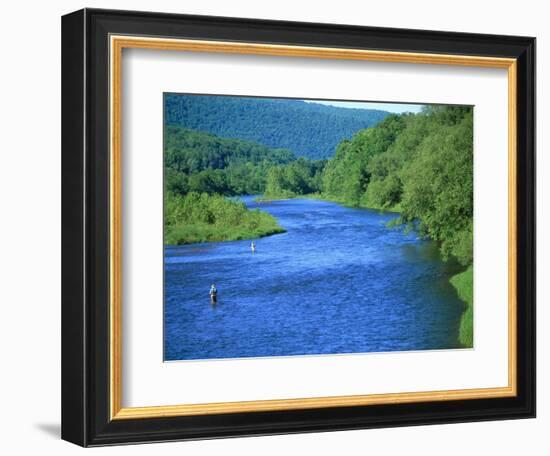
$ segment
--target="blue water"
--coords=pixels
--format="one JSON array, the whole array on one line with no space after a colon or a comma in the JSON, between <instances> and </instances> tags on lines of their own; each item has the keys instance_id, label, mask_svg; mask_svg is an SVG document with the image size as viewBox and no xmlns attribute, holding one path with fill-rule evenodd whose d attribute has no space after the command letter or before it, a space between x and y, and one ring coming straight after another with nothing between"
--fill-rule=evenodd
<instances>
[{"instance_id":1,"label":"blue water","mask_svg":"<svg viewBox=\"0 0 550 456\"><path fill-rule=\"evenodd\" d=\"M251 197L244 197L246 204L252 208L258 207L274 215L288 232L256 240L257 252L251 253L250 240L165 247L165 360L178 360L396 351L458 348L458 324L464 308L448 278L458 271L456 264L442 261L434 243L385 225L397 215L344 207L333 203L306 199L296 199L257 204ZM209 301L209 287L213 282L218 287L218 305L212 306Z\"/></svg>"}]
</instances>

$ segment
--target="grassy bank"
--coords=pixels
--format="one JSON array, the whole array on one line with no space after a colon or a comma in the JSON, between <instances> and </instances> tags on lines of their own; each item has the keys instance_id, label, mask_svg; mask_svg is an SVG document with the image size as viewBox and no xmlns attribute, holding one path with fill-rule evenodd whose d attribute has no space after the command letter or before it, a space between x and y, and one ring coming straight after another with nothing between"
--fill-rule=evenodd
<instances>
[{"instance_id":1,"label":"grassy bank","mask_svg":"<svg viewBox=\"0 0 550 456\"><path fill-rule=\"evenodd\" d=\"M251 239L286 232L269 213L258 210L249 210L242 202L231 200L219 195L201 194L192 192L184 196L167 193L165 208L165 244L174 245L207 242L214 242Z\"/></svg>"},{"instance_id":2,"label":"grassy bank","mask_svg":"<svg viewBox=\"0 0 550 456\"><path fill-rule=\"evenodd\" d=\"M473 347L473 269L471 265L467 270L452 277L450 281L457 291L458 295L467 305L467 307L462 316L459 331L459 341L464 347L469 348Z\"/></svg>"},{"instance_id":3,"label":"grassy bank","mask_svg":"<svg viewBox=\"0 0 550 456\"><path fill-rule=\"evenodd\" d=\"M399 213L401 209L400 205L398 204L392 207L384 207L370 204L370 205L361 203L355 204L345 200L345 199L332 196L322 193L296 194L289 192L288 193L263 195L255 199L256 202L265 202L285 200L298 198L309 199L313 199L332 202L348 207L354 208L376 210L383 212Z\"/></svg>"},{"instance_id":4,"label":"grassy bank","mask_svg":"<svg viewBox=\"0 0 550 456\"><path fill-rule=\"evenodd\" d=\"M286 200L298 198L307 197L303 195L281 195L267 196L261 195L263 196L256 197L254 200L255 202L260 203Z\"/></svg>"},{"instance_id":5,"label":"grassy bank","mask_svg":"<svg viewBox=\"0 0 550 456\"><path fill-rule=\"evenodd\" d=\"M320 193L297 194L289 192L278 194L265 194L255 198L255 202L266 202L287 200L294 199L314 199L333 202L338 203L342 203L339 201L333 200L326 197Z\"/></svg>"},{"instance_id":6,"label":"grassy bank","mask_svg":"<svg viewBox=\"0 0 550 456\"><path fill-rule=\"evenodd\" d=\"M344 198L329 195L325 193L318 193L314 194L305 196L310 198L333 202L340 204L347 207L363 209L377 210L382 212L386 212L399 213L401 209L400 204L397 204L393 206L383 206L370 203L370 204L363 201L358 202L354 202L348 201Z\"/></svg>"}]
</instances>

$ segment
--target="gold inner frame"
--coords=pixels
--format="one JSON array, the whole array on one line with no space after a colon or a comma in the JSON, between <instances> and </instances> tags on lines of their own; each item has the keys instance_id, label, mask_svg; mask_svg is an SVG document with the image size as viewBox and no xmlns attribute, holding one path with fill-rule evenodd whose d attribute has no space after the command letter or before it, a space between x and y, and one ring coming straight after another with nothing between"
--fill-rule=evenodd
<instances>
[{"instance_id":1,"label":"gold inner frame","mask_svg":"<svg viewBox=\"0 0 550 456\"><path fill-rule=\"evenodd\" d=\"M248 43L124 36L111 35L110 40L110 378L110 419L128 419L185 416L245 412L319 408L433 401L511 397L517 395L517 337L516 333L517 305L517 196L516 192L517 172L517 63L516 59L475 56L399 52ZM188 404L166 406L122 407L122 254L122 146L121 142L122 110L122 51L127 48L150 49L166 51L186 51L277 56L324 59L353 60L498 68L507 69L508 73L508 316L508 385L504 387L418 392L302 398L233 402Z\"/></svg>"}]
</instances>

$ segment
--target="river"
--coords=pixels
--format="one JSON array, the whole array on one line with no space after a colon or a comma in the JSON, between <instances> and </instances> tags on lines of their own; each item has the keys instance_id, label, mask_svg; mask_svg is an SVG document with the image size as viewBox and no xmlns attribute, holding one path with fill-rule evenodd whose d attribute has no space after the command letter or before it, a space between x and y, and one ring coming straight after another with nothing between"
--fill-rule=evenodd
<instances>
[{"instance_id":1,"label":"river","mask_svg":"<svg viewBox=\"0 0 550 456\"><path fill-rule=\"evenodd\" d=\"M288 232L255 240L257 252L251 253L250 240L165 247L165 267L164 350L165 360L178 360L375 352L458 348L458 327L464 306L448 279L460 270L456 264L442 261L435 242L418 239L415 233L386 227L396 214L345 207L334 203L310 199L295 199L257 204L252 197L242 197L248 207L261 209L274 215ZM211 307L208 294L212 282L218 287L218 304Z\"/></svg>"}]
</instances>

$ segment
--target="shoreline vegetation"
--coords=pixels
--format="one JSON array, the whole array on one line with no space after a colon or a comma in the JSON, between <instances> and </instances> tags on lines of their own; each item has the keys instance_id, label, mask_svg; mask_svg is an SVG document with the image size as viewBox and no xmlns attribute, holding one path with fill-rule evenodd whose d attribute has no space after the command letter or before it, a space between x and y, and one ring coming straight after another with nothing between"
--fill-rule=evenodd
<instances>
[{"instance_id":1,"label":"shoreline vegetation","mask_svg":"<svg viewBox=\"0 0 550 456\"><path fill-rule=\"evenodd\" d=\"M230 241L252 239L285 232L274 217L267 213L259 210L249 210L242 202L231 200L219 195L191 192L184 196L168 193L165 198L165 243L171 245L178 245L196 243Z\"/></svg>"},{"instance_id":2,"label":"shoreline vegetation","mask_svg":"<svg viewBox=\"0 0 550 456\"><path fill-rule=\"evenodd\" d=\"M473 347L473 268L471 265L467 270L451 277L450 281L457 291L458 295L462 301L466 302L466 307L461 318L459 333L459 342L465 347Z\"/></svg>"},{"instance_id":3,"label":"shoreline vegetation","mask_svg":"<svg viewBox=\"0 0 550 456\"><path fill-rule=\"evenodd\" d=\"M324 195L321 193L312 193L308 194L287 196L276 196L266 197L263 195L257 197L253 200L258 203L266 203L294 199L311 199L336 203L346 207L359 209L374 210L382 212L386 212L400 214L401 209L399 205L391 207L370 206L359 204L357 205L347 204L345 200Z\"/></svg>"},{"instance_id":4,"label":"shoreline vegetation","mask_svg":"<svg viewBox=\"0 0 550 456\"><path fill-rule=\"evenodd\" d=\"M334 155L327 159L310 159L324 155L296 150L300 157L288 149L270 147L250 141L223 137L173 124L165 126L165 181L166 185L165 240L167 244L176 244L250 239L283 232L276 219L264 211L247 209L245 205L228 197L240 195L264 195L257 202L296 198L314 198L333 202L350 207L393 212L400 215L392 225L415 230L419 236L437 242L443 261L453 257L465 269L450 280L465 305L459 332L460 345L473 348L473 111L471 107L449 106L426 106L419 114L391 114L375 125L358 131L349 139L343 139L336 147ZM282 129L276 135L284 137Z\"/></svg>"}]
</instances>

